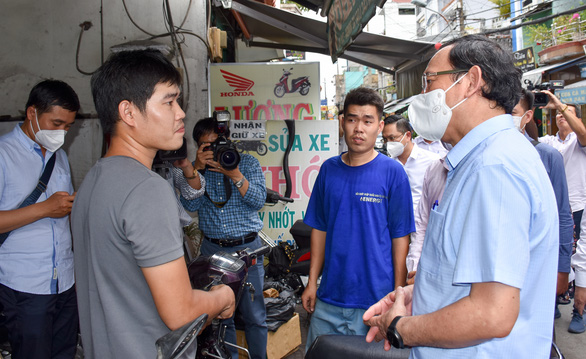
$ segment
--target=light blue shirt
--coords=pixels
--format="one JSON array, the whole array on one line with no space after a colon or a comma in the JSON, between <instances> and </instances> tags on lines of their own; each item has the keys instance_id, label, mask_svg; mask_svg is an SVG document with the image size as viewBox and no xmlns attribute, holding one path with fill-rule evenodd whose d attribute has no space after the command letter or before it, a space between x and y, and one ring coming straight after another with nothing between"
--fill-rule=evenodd
<instances>
[{"instance_id":1,"label":"light blue shirt","mask_svg":"<svg viewBox=\"0 0 586 359\"><path fill-rule=\"evenodd\" d=\"M443 349L427 347L412 348L412 358L547 358L551 347L557 274L559 228L556 201L549 178L533 145L524 139L514 126L510 115L501 115L484 122L468 133L447 155L448 177L442 203L431 211L414 290L413 315L431 313L447 306L469 295L472 283L498 282L520 289L520 312L512 332L506 338L489 340L479 345L458 349Z\"/></svg>"},{"instance_id":2,"label":"light blue shirt","mask_svg":"<svg viewBox=\"0 0 586 359\"><path fill-rule=\"evenodd\" d=\"M73 257L69 221L69 215L61 218L44 218L12 231L0 249L0 283L14 290L34 294L54 294L64 292L74 285ZM42 202L58 191L73 193L69 163L65 152L60 149L54 154L48 151L43 159L40 146L33 141L23 132L18 124L11 132L0 137L0 210L12 210L17 208L36 186L47 162L52 155L57 155L55 165L46 190L36 202Z\"/></svg>"}]
</instances>

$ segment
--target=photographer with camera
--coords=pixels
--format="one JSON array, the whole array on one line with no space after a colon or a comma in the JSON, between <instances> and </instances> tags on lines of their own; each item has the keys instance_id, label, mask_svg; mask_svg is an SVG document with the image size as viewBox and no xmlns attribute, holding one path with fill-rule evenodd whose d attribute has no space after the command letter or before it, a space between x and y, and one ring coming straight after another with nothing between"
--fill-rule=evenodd
<instances>
[{"instance_id":1,"label":"photographer with camera","mask_svg":"<svg viewBox=\"0 0 586 359\"><path fill-rule=\"evenodd\" d=\"M192 190L205 190L204 197L188 196L190 189L183 186L181 190L181 202L186 209L193 212L198 211L200 228L204 234L201 250L201 255L211 255L220 251L231 253L245 248L256 249L263 245L257 233L262 229L263 224L258 215L258 211L264 206L266 195L265 179L259 161L253 156L246 154L240 156L229 139L228 121L230 114L226 111L214 112L214 118L206 118L197 122L193 131L193 139L198 145L196 161L191 163L187 160L178 161L174 164L181 169ZM260 257L257 264L250 268L248 280L254 287L254 292L247 287L237 308L244 319L246 339L252 358L264 359L266 355L267 336L266 315L263 296L264 272L263 261ZM225 322L228 326L226 337L227 342L236 343L236 336L233 318ZM238 357L237 351L231 347L233 359Z\"/></svg>"},{"instance_id":2,"label":"photographer with camera","mask_svg":"<svg viewBox=\"0 0 586 359\"><path fill-rule=\"evenodd\" d=\"M542 109L556 110L556 123L559 130L555 136L549 135L539 138L539 141L550 145L557 149L562 155L564 159L565 170L567 179L570 204L573 213L574 225L574 236L577 241L580 236L580 224L586 198L586 128L583 123L581 117L581 109L579 105L562 103L553 93L547 90L542 90L549 98L547 105L539 107Z\"/></svg>"}]
</instances>

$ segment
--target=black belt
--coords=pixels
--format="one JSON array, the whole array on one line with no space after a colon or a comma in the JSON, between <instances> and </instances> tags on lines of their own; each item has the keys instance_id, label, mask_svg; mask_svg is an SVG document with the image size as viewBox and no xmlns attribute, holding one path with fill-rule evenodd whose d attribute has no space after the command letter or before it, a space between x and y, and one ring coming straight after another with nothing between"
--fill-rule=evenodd
<instances>
[{"instance_id":1,"label":"black belt","mask_svg":"<svg viewBox=\"0 0 586 359\"><path fill-rule=\"evenodd\" d=\"M231 247L244 244L249 243L255 240L258 234L257 232L252 232L248 234L247 235L236 238L228 239L218 239L212 238L205 236L205 239L209 241L222 247Z\"/></svg>"}]
</instances>

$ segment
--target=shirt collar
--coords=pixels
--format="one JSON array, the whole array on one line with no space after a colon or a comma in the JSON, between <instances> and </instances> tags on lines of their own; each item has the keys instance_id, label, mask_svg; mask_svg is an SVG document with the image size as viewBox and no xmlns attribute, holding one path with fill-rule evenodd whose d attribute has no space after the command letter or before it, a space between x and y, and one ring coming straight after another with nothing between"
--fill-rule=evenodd
<instances>
[{"instance_id":1,"label":"shirt collar","mask_svg":"<svg viewBox=\"0 0 586 359\"><path fill-rule=\"evenodd\" d=\"M564 143L570 140L574 135L575 137L575 132L571 132L566 136L565 140L562 140L559 135L559 132L555 134L556 138L559 142Z\"/></svg>"},{"instance_id":2,"label":"shirt collar","mask_svg":"<svg viewBox=\"0 0 586 359\"><path fill-rule=\"evenodd\" d=\"M36 151L41 150L41 147L34 141L27 136L24 132L21 127L23 124L23 122L21 122L17 124L13 130L13 133L18 140L23 146L31 151L38 150Z\"/></svg>"},{"instance_id":3,"label":"shirt collar","mask_svg":"<svg viewBox=\"0 0 586 359\"><path fill-rule=\"evenodd\" d=\"M446 156L446 162L448 165L449 171L455 169L460 162L479 144L487 138L500 131L510 128L514 128L514 124L511 115L507 114L503 114L492 118L480 124L467 133Z\"/></svg>"}]
</instances>

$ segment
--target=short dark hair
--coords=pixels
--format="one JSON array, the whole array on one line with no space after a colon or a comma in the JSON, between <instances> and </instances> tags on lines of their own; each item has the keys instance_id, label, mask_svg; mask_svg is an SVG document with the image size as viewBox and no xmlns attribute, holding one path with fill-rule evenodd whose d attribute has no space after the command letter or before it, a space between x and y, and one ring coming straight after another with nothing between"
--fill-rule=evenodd
<instances>
[{"instance_id":1,"label":"short dark hair","mask_svg":"<svg viewBox=\"0 0 586 359\"><path fill-rule=\"evenodd\" d=\"M495 42L481 35L470 35L449 41L441 47L454 46L450 49L449 60L452 66L457 69L469 69L476 65L480 67L482 71L482 77L486 84L482 89L482 96L497 103L497 105L505 110L505 113L510 114L519 101L521 93L521 81L522 75L521 71L514 66L513 58L511 53L503 49ZM456 77L460 74L453 74Z\"/></svg>"},{"instance_id":2,"label":"short dark hair","mask_svg":"<svg viewBox=\"0 0 586 359\"><path fill-rule=\"evenodd\" d=\"M181 75L175 67L161 52L154 50L137 50L135 51L124 51L112 54L109 58L93 75L91 81L92 93L95 105L104 133L109 134L113 133L116 124L120 119L118 111L118 105L125 100L129 101L138 107L143 114L146 109L146 104L153 94L157 84L163 83L181 86Z\"/></svg>"},{"instance_id":3,"label":"short dark hair","mask_svg":"<svg viewBox=\"0 0 586 359\"><path fill-rule=\"evenodd\" d=\"M533 92L526 89L522 89L521 93L521 97L519 102L523 108L527 111L533 109L534 105L534 99L535 97Z\"/></svg>"},{"instance_id":4,"label":"short dark hair","mask_svg":"<svg viewBox=\"0 0 586 359\"><path fill-rule=\"evenodd\" d=\"M205 118L199 120L195 125L193 129L192 136L194 141L199 145L199 141L201 137L207 134L215 131L216 126L216 122L214 118L209 117Z\"/></svg>"},{"instance_id":5,"label":"short dark hair","mask_svg":"<svg viewBox=\"0 0 586 359\"><path fill-rule=\"evenodd\" d=\"M80 108L80 105L78 97L75 91L65 82L58 80L49 79L37 83L31 90L26 105L25 110L34 105L38 115L50 111L52 107L57 106L72 112L78 112Z\"/></svg>"},{"instance_id":6,"label":"short dark hair","mask_svg":"<svg viewBox=\"0 0 586 359\"><path fill-rule=\"evenodd\" d=\"M566 105L573 107L575 111L577 117L580 119L582 118L582 115L581 106L577 104L569 103Z\"/></svg>"},{"instance_id":7,"label":"short dark hair","mask_svg":"<svg viewBox=\"0 0 586 359\"><path fill-rule=\"evenodd\" d=\"M404 134L405 133L409 131L413 134L413 129L410 123L407 119L400 115L393 114L388 116L384 119L384 125L387 126L385 125L395 124L398 131Z\"/></svg>"},{"instance_id":8,"label":"short dark hair","mask_svg":"<svg viewBox=\"0 0 586 359\"><path fill-rule=\"evenodd\" d=\"M356 105L360 106L371 105L376 107L377 112L379 120L382 118L384 107L384 102L382 98L379 93L372 89L364 87L358 87L348 92L345 99L344 104L344 116L346 116L348 107L351 105Z\"/></svg>"}]
</instances>

